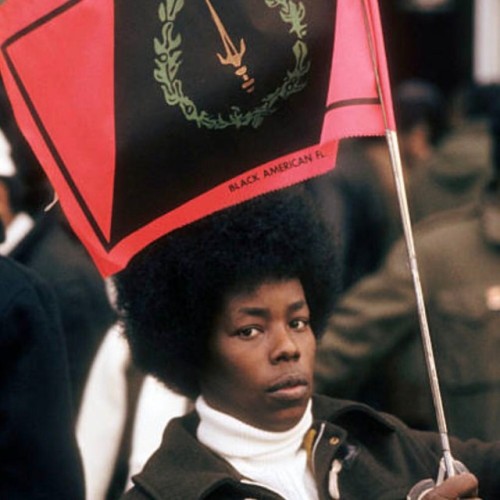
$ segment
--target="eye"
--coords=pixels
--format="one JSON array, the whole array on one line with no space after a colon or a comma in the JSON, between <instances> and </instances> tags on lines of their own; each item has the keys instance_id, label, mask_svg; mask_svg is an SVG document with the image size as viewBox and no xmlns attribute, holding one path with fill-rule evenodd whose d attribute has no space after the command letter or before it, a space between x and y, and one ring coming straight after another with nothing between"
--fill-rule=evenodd
<instances>
[{"instance_id":1,"label":"eye","mask_svg":"<svg viewBox=\"0 0 500 500\"><path fill-rule=\"evenodd\" d=\"M254 326L250 326L239 329L235 332L235 336L236 336L244 340L250 340L256 337L261 333L260 329Z\"/></svg>"},{"instance_id":2,"label":"eye","mask_svg":"<svg viewBox=\"0 0 500 500\"><path fill-rule=\"evenodd\" d=\"M305 331L309 328L310 323L309 319L303 318L295 318L297 319L293 319L290 323L290 327L295 330L300 332Z\"/></svg>"}]
</instances>

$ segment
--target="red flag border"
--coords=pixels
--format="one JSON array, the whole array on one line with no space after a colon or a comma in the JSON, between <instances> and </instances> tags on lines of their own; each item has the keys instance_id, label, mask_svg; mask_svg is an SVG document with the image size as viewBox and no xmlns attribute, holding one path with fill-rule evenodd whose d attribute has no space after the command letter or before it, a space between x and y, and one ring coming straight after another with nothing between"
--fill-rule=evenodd
<instances>
[{"instance_id":1,"label":"red flag border","mask_svg":"<svg viewBox=\"0 0 500 500\"><path fill-rule=\"evenodd\" d=\"M50 136L43 123L15 65L8 52L9 47L23 37L31 33L60 15L75 7L84 0L70 0L20 30L9 38L2 44L1 49L4 58L12 76L34 122L38 128L41 136L75 199L95 233L100 243L107 252L112 248L99 226L90 209L84 199Z\"/></svg>"},{"instance_id":2,"label":"red flag border","mask_svg":"<svg viewBox=\"0 0 500 500\"><path fill-rule=\"evenodd\" d=\"M24 27L9 37L0 48L14 82L26 106L27 110L39 132L41 141L45 144L72 195L84 218L90 226L101 247L105 252L104 256L92 242L93 238L85 237L81 239L93 255L97 265L104 274L109 274L123 267L130 258L130 246L136 247L138 239L140 234L147 234L151 232L151 227L155 226L169 214L167 213L155 218L112 244L106 238L74 180L44 125L16 67L7 50L17 41L68 10L79 4L85 0L68 0L68 1ZM333 102L325 106L324 116L334 109L371 105L381 106L380 97L372 97L349 99ZM184 209L188 212L192 212L192 207L200 198L200 207L204 204L201 200L207 192L202 194L193 199L189 200L172 211L180 212ZM267 164L255 166L214 188L215 191L236 181L247 174L257 169L265 168ZM205 211L197 217L190 215L183 215L184 222L169 228L168 232L208 215ZM226 200L209 213L243 201L237 195L231 203ZM301 150L293 151L282 157L269 161L275 163L285 158L301 154ZM287 184L288 185L319 175L319 170L299 180L295 179ZM319 149L326 147L320 141L312 145L308 149ZM286 186L282 185L278 187L270 187L261 193L266 192ZM76 231L81 233L85 236L86 229ZM113 261L113 256L118 258L118 263ZM323 166L321 174L328 170ZM155 238L146 241L144 246Z\"/></svg>"}]
</instances>

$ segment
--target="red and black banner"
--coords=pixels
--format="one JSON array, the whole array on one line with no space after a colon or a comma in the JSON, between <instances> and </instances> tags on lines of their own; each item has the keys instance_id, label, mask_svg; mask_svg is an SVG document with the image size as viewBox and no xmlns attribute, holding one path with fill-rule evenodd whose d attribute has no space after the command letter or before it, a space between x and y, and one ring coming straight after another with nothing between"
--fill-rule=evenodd
<instances>
[{"instance_id":1,"label":"red and black banner","mask_svg":"<svg viewBox=\"0 0 500 500\"><path fill-rule=\"evenodd\" d=\"M132 256L157 237L225 207L326 172L334 166L338 139L345 136L383 134L393 123L377 5L373 0L124 0L8 0L0 5L0 69L19 124L54 186L67 217L105 276L123 268ZM375 68L374 59L383 62Z\"/></svg>"}]
</instances>

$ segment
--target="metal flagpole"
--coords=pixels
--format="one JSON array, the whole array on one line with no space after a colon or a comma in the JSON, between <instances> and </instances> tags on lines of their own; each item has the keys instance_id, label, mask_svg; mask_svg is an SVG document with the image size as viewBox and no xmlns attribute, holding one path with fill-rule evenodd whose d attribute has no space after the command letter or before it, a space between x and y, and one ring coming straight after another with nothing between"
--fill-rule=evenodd
<instances>
[{"instance_id":1,"label":"metal flagpole","mask_svg":"<svg viewBox=\"0 0 500 500\"><path fill-rule=\"evenodd\" d=\"M365 0L361 0L363 8L365 27L367 33L371 57L376 80L377 90L380 99L386 132L386 136L397 193L412 279L416 296L419 321L424 352L436 416L438 429L440 435L445 469L448 477L455 476L454 460L451 454L447 427L433 349L426 311L424 298L417 261L412 228L405 186L401 157L398 142L397 132L389 129L383 93L379 74L377 57L372 36L370 23Z\"/></svg>"}]
</instances>

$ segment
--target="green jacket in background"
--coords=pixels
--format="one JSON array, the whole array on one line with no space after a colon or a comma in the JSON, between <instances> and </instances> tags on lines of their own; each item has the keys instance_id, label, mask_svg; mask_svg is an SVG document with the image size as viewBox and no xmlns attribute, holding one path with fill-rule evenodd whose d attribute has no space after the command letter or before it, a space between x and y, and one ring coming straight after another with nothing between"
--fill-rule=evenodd
<instances>
[{"instance_id":1,"label":"green jacket in background","mask_svg":"<svg viewBox=\"0 0 500 500\"><path fill-rule=\"evenodd\" d=\"M416 222L440 211L461 207L479 200L486 184L492 175L492 139L487 121L476 119L462 123L446 136L436 149L435 153L427 162L408 172L408 190L412 220Z\"/></svg>"},{"instance_id":2,"label":"green jacket in background","mask_svg":"<svg viewBox=\"0 0 500 500\"><path fill-rule=\"evenodd\" d=\"M498 194L489 194L479 206L440 213L421 222L414 229L417 257L449 428L451 433L462 438L476 437L487 440L500 440L500 263L500 211ZM411 425L423 428L435 428L435 419L420 338L415 295L407 261L406 246L401 240L392 249L380 270L357 283L340 300L330 319L328 328L319 345L316 371L318 392L341 397L358 398L357 392L368 379L383 375L386 410L397 415Z\"/></svg>"}]
</instances>

